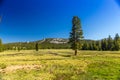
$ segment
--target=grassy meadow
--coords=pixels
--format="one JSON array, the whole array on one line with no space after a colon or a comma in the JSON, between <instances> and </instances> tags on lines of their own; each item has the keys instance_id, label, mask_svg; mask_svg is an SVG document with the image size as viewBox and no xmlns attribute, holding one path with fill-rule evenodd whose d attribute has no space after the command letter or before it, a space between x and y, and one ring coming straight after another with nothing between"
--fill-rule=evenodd
<instances>
[{"instance_id":1,"label":"grassy meadow","mask_svg":"<svg viewBox=\"0 0 120 80\"><path fill-rule=\"evenodd\" d=\"M74 52L72 50L66 49L50 49L51 50L47 49L43 50L40 50L37 52L33 50L29 50L17 51L5 51L0 53L0 80L120 80L120 52L118 51L78 51L78 55L76 56L73 55Z\"/></svg>"}]
</instances>

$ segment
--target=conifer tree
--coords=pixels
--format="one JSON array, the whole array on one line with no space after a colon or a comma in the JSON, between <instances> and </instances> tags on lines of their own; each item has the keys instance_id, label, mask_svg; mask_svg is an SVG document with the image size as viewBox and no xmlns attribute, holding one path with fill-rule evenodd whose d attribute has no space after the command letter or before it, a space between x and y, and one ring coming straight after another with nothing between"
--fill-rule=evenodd
<instances>
[{"instance_id":1,"label":"conifer tree","mask_svg":"<svg viewBox=\"0 0 120 80\"><path fill-rule=\"evenodd\" d=\"M104 39L102 39L101 42L101 47L103 51L108 50L108 42L106 38Z\"/></svg>"},{"instance_id":2,"label":"conifer tree","mask_svg":"<svg viewBox=\"0 0 120 80\"><path fill-rule=\"evenodd\" d=\"M71 44L71 48L75 51L75 55L77 55L77 50L79 46L80 40L84 39L83 38L83 33L81 25L81 22L78 16L74 16L72 20L72 31L70 32L70 36L69 41Z\"/></svg>"},{"instance_id":3,"label":"conifer tree","mask_svg":"<svg viewBox=\"0 0 120 80\"><path fill-rule=\"evenodd\" d=\"M2 44L2 40L0 38L0 50L1 52L3 47Z\"/></svg>"},{"instance_id":4,"label":"conifer tree","mask_svg":"<svg viewBox=\"0 0 120 80\"><path fill-rule=\"evenodd\" d=\"M113 44L113 40L111 36L109 34L108 40L107 38L108 44L108 50L113 50L114 46Z\"/></svg>"},{"instance_id":5,"label":"conifer tree","mask_svg":"<svg viewBox=\"0 0 120 80\"><path fill-rule=\"evenodd\" d=\"M114 50L117 50L117 52L120 48L120 39L119 34L116 34L114 40Z\"/></svg>"},{"instance_id":6,"label":"conifer tree","mask_svg":"<svg viewBox=\"0 0 120 80\"><path fill-rule=\"evenodd\" d=\"M36 51L40 50L39 49L38 46L38 44L39 46L38 41L35 46Z\"/></svg>"},{"instance_id":7,"label":"conifer tree","mask_svg":"<svg viewBox=\"0 0 120 80\"><path fill-rule=\"evenodd\" d=\"M98 41L98 50L101 51L102 50L101 45L101 41Z\"/></svg>"},{"instance_id":8,"label":"conifer tree","mask_svg":"<svg viewBox=\"0 0 120 80\"><path fill-rule=\"evenodd\" d=\"M94 41L92 42L93 48L93 50L97 50L97 48L96 41Z\"/></svg>"},{"instance_id":9,"label":"conifer tree","mask_svg":"<svg viewBox=\"0 0 120 80\"><path fill-rule=\"evenodd\" d=\"M89 46L88 42L85 41L82 47L82 50L89 50Z\"/></svg>"}]
</instances>

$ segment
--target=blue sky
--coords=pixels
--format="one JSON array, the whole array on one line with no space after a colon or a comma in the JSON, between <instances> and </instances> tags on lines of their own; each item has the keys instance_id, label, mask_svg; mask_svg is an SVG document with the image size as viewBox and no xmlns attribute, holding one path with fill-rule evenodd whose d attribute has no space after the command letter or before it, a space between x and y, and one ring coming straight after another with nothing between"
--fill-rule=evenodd
<instances>
[{"instance_id":1,"label":"blue sky","mask_svg":"<svg viewBox=\"0 0 120 80\"><path fill-rule=\"evenodd\" d=\"M120 13L119 0L118 1L112 0L0 0L0 15L2 16L2 20L0 24L0 39L1 37L4 43L13 42L26 41L30 41L39 40L45 38L67 38L69 37L69 33L71 30L72 25L71 22L73 16L79 16L79 17L81 20L82 24L82 28L84 32L84 37L87 39L94 39L96 40L108 37L108 35L114 36L117 32L118 33L120 34Z\"/></svg>"}]
</instances>

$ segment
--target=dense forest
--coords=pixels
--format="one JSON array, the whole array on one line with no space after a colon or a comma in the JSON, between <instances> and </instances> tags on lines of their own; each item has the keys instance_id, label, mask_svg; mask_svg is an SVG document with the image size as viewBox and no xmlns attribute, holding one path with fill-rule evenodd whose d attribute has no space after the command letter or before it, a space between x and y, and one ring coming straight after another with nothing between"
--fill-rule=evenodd
<instances>
[{"instance_id":1,"label":"dense forest","mask_svg":"<svg viewBox=\"0 0 120 80\"><path fill-rule=\"evenodd\" d=\"M109 37L107 38L101 39L103 40L91 41L90 42L84 41L84 42L81 49L84 50L93 50L106 51L118 51L120 48L120 38L118 34L116 34L114 38L114 40L109 34Z\"/></svg>"}]
</instances>

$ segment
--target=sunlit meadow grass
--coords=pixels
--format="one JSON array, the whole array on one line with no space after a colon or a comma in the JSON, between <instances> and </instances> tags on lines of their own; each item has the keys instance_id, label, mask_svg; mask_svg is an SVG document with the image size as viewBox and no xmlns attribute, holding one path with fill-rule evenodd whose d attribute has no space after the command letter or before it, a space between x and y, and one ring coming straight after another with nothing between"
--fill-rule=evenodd
<instances>
[{"instance_id":1,"label":"sunlit meadow grass","mask_svg":"<svg viewBox=\"0 0 120 80\"><path fill-rule=\"evenodd\" d=\"M104 51L106 52L100 51L78 51L78 55L76 56L73 55L74 51L67 49L47 49L43 50L40 50L37 52L33 50L26 50L18 52L19 51L5 51L0 53L0 80L120 80L120 52L118 51L110 52L112 51Z\"/></svg>"}]
</instances>

